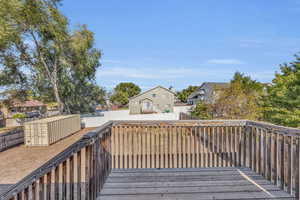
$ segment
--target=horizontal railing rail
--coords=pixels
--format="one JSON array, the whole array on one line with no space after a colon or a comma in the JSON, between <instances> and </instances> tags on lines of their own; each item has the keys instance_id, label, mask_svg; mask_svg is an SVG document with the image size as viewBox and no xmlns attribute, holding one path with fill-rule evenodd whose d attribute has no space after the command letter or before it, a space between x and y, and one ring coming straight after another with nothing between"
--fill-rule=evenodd
<instances>
[{"instance_id":1,"label":"horizontal railing rail","mask_svg":"<svg viewBox=\"0 0 300 200\"><path fill-rule=\"evenodd\" d=\"M19 182L11 187L4 193L0 195L0 200L21 199L44 199L48 200L53 199L80 199L94 199L98 196L106 178L110 172L111 168L111 156L110 152L111 144L111 127L112 123L109 122L85 135L78 141L50 160L39 168L34 171Z\"/></svg>"}]
</instances>

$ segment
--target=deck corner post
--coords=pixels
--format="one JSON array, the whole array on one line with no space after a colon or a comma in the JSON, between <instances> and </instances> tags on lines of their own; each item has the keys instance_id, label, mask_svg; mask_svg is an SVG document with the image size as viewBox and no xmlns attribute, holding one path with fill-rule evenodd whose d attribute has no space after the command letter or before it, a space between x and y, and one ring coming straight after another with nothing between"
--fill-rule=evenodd
<instances>
[{"instance_id":1,"label":"deck corner post","mask_svg":"<svg viewBox=\"0 0 300 200\"><path fill-rule=\"evenodd\" d=\"M297 145L296 148L296 167L295 174L296 172L295 179L295 196L296 198L294 199L300 200L300 138L297 138L296 145Z\"/></svg>"}]
</instances>

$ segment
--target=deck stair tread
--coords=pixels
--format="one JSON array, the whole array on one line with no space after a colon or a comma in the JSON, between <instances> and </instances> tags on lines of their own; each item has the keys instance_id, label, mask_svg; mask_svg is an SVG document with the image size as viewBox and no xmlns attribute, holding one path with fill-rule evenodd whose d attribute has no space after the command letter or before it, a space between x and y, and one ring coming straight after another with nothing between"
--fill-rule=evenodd
<instances>
[{"instance_id":1,"label":"deck stair tread","mask_svg":"<svg viewBox=\"0 0 300 200\"><path fill-rule=\"evenodd\" d=\"M219 168L203 168L181 169L114 169L106 181L100 196L98 200L149 200L156 199L160 200L179 199L191 200L214 199L243 199L241 200L250 199L293 199L293 197L268 181L264 179L264 177L254 172L247 168L235 168L229 167Z\"/></svg>"}]
</instances>

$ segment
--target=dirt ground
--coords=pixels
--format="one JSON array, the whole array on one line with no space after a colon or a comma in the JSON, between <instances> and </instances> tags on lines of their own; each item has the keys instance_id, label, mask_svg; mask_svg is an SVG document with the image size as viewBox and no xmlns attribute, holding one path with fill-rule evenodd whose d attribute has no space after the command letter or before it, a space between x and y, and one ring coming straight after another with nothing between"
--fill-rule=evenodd
<instances>
[{"instance_id":1,"label":"dirt ground","mask_svg":"<svg viewBox=\"0 0 300 200\"><path fill-rule=\"evenodd\" d=\"M58 154L78 140L85 134L95 128L86 128L58 142L47 147L27 147L23 145L18 146L0 153L0 184L14 184L23 178L46 162Z\"/></svg>"}]
</instances>

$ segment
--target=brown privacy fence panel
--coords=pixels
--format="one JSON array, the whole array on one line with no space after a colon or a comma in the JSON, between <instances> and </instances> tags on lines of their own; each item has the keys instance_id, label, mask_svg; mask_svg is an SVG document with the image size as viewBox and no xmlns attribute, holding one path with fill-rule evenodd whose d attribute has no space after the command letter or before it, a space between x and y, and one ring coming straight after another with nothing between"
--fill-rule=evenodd
<instances>
[{"instance_id":1,"label":"brown privacy fence panel","mask_svg":"<svg viewBox=\"0 0 300 200\"><path fill-rule=\"evenodd\" d=\"M13 147L17 145L25 143L24 142L24 131L22 127L18 127L4 133L0 133L0 152Z\"/></svg>"},{"instance_id":2,"label":"brown privacy fence panel","mask_svg":"<svg viewBox=\"0 0 300 200\"><path fill-rule=\"evenodd\" d=\"M191 115L192 114L188 114L186 113L180 112L179 115L179 120L199 120L199 118Z\"/></svg>"},{"instance_id":3,"label":"brown privacy fence panel","mask_svg":"<svg viewBox=\"0 0 300 200\"><path fill-rule=\"evenodd\" d=\"M95 200L103 186L105 180L111 170L111 158L110 154L111 142L111 123L109 123L89 133L77 142L72 145L42 166L33 172L0 196L0 200L21 199L39 199L43 200L58 199L86 199Z\"/></svg>"},{"instance_id":4,"label":"brown privacy fence panel","mask_svg":"<svg viewBox=\"0 0 300 200\"><path fill-rule=\"evenodd\" d=\"M240 149L244 147L241 143L244 130L244 126L237 122L216 123L206 124L199 124L194 122L186 123L172 122L158 123L158 124L146 122L144 123L121 123L113 126L112 133L112 166L117 169L128 168L184 168L207 167L215 167L238 166L241 164L241 158Z\"/></svg>"}]
</instances>

